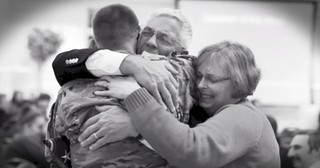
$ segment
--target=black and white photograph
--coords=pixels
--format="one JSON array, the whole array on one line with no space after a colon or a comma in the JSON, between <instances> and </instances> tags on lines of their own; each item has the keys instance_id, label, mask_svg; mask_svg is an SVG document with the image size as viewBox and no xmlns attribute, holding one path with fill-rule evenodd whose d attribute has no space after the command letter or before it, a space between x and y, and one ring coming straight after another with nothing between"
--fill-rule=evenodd
<instances>
[{"instance_id":1,"label":"black and white photograph","mask_svg":"<svg viewBox=\"0 0 320 168\"><path fill-rule=\"evenodd\" d=\"M320 168L320 0L63 0L0 0L0 168Z\"/></svg>"}]
</instances>

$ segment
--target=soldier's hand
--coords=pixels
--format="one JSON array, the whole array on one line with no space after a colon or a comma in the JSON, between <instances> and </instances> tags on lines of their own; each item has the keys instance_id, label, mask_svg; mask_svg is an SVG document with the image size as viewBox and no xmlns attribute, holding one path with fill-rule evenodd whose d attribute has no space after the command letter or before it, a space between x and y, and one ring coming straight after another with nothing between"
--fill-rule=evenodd
<instances>
[{"instance_id":1,"label":"soldier's hand","mask_svg":"<svg viewBox=\"0 0 320 168\"><path fill-rule=\"evenodd\" d=\"M118 106L111 106L108 105L104 106L96 106L96 108L100 113L92 117L85 122L81 129L83 132L78 139L82 147L89 147L89 149L93 151L108 143L113 142L124 139L128 137L134 137L138 136L138 134L132 123L130 118L128 114L125 110Z\"/></svg>"},{"instance_id":2,"label":"soldier's hand","mask_svg":"<svg viewBox=\"0 0 320 168\"><path fill-rule=\"evenodd\" d=\"M135 56L128 56L123 62L120 67L121 72L125 74L133 75L134 77L141 86L146 88L160 104L164 106L166 105L171 111L175 111L177 109L174 107L178 106L178 83L173 76L178 74L178 73L169 62L165 61L151 61Z\"/></svg>"}]
</instances>

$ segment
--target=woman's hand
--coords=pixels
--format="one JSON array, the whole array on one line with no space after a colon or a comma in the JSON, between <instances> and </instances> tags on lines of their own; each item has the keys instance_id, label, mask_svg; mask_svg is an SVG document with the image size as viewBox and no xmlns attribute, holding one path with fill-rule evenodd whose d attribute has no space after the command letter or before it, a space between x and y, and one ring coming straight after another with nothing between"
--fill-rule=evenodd
<instances>
[{"instance_id":1,"label":"woman's hand","mask_svg":"<svg viewBox=\"0 0 320 168\"><path fill-rule=\"evenodd\" d=\"M100 96L107 96L120 99L124 99L130 95L131 93L140 88L140 86L133 77L124 77L118 76L112 77L108 76L104 76L100 78L95 84L96 85L108 88L108 90L100 91L95 91L94 94Z\"/></svg>"},{"instance_id":2,"label":"woman's hand","mask_svg":"<svg viewBox=\"0 0 320 168\"><path fill-rule=\"evenodd\" d=\"M122 140L128 137L134 137L138 136L138 133L133 125L129 116L127 112L119 106L114 106L106 105L104 106L96 106L96 108L100 113L88 119L81 128L82 133L78 139L82 147L86 147L89 146L89 149L93 151L108 143L117 141Z\"/></svg>"}]
</instances>

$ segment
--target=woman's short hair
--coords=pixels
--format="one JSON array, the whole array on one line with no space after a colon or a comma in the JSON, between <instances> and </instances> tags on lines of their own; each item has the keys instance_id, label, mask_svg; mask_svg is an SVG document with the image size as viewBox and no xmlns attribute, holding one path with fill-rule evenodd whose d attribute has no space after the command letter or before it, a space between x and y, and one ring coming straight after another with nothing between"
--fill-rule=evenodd
<instances>
[{"instance_id":1,"label":"woman's short hair","mask_svg":"<svg viewBox=\"0 0 320 168\"><path fill-rule=\"evenodd\" d=\"M260 70L257 66L252 51L247 47L241 44L234 42L226 41L222 42L208 46L201 50L198 57L195 62L196 69L205 63L208 63L207 66L212 66L219 65L225 73L229 76L234 88L233 92L232 97L237 98L243 98L254 93L255 90L260 79Z\"/></svg>"}]
</instances>

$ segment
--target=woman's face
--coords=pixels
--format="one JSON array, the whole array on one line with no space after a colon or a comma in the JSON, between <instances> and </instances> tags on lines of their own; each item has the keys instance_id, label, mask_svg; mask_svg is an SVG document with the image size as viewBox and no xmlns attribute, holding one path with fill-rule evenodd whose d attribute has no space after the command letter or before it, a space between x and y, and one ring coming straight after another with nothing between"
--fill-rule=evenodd
<instances>
[{"instance_id":1,"label":"woman's face","mask_svg":"<svg viewBox=\"0 0 320 168\"><path fill-rule=\"evenodd\" d=\"M211 117L215 114L218 109L227 104L231 104L236 103L238 99L232 98L233 90L232 84L230 78L223 70L221 66L217 65L212 66L212 64L206 62L197 68L196 76L197 80L197 91L199 99L199 104Z\"/></svg>"}]
</instances>

